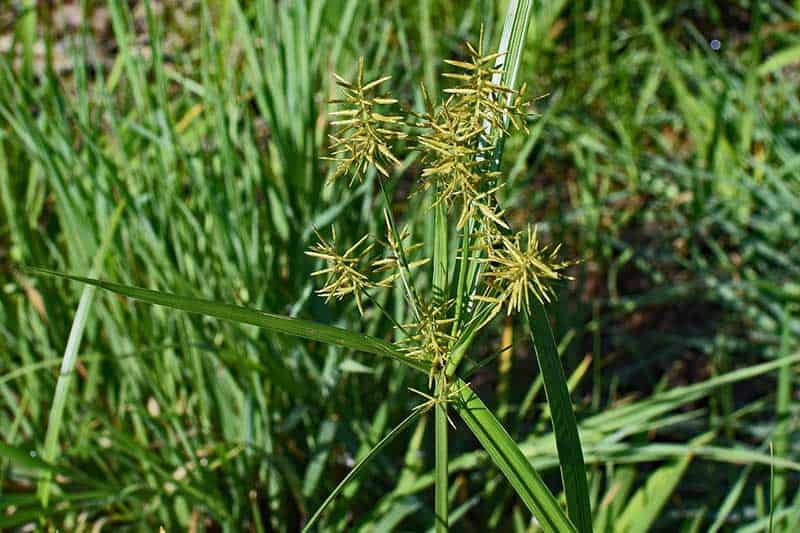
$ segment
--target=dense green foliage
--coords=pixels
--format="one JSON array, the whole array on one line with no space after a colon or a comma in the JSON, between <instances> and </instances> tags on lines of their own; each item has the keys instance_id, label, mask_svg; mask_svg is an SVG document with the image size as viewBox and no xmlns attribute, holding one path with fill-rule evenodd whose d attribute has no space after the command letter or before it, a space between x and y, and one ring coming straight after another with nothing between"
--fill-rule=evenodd
<instances>
[{"instance_id":1,"label":"dense green foliage","mask_svg":"<svg viewBox=\"0 0 800 533\"><path fill-rule=\"evenodd\" d=\"M318 229L334 225L345 240L384 230L376 176L352 187L324 184L334 167L326 161L329 99L337 96L333 71L350 78L363 55L369 80L390 73L392 94L422 112L421 78L432 92L441 87L442 58L467 57L463 44L485 27L489 47L496 50L508 2L316 0L279 2L194 2L89 3L75 28L59 20L60 10L26 11L31 2L14 2L12 17L0 12L0 34L11 39L0 68L0 528L32 523L66 529L88 527L296 531L356 464L399 423L403 426L337 496L319 522L324 530L424 530L434 523L433 413L408 420L428 377L391 359L391 346L367 337L342 342L336 329L306 341L273 333L301 327L264 314L250 326L149 305L23 269L34 266L187 296L184 310L205 299L306 319L388 340L394 324L371 306L362 318L351 301L325 303L315 295L317 260L304 254ZM800 319L800 6L782 2L536 2L516 81L541 98L529 134L509 138L501 166L508 179L499 196L512 224L538 223L542 240L562 244L561 257L577 261L547 309L572 396L586 460L595 531L800 529L795 382ZM556 496L562 489L558 455L536 354L546 343L546 324L500 317L474 343L469 381ZM525 494L489 461L483 407L463 411L449 437L450 522L455 530L535 531ZM406 200L420 164L412 154L390 186L398 217L433 256L436 226L424 204ZM378 302L400 320L408 314L399 285ZM64 353L78 357L73 373L62 376L63 410L53 403ZM482 401L464 388L466 406Z\"/></svg>"}]
</instances>

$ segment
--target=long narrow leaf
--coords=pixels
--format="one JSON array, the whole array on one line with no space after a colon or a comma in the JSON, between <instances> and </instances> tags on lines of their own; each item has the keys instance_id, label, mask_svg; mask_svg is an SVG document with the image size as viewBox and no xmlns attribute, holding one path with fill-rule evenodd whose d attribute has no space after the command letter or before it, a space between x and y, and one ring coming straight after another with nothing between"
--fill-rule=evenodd
<instances>
[{"instance_id":1,"label":"long narrow leaf","mask_svg":"<svg viewBox=\"0 0 800 533\"><path fill-rule=\"evenodd\" d=\"M48 419L48 423L43 453L43 459L48 462L54 462L58 451L57 443L67 398L69 386L74 368L77 361L78 352L88 318L93 299L95 288L87 285L82 292L78 307L70 331L63 357L55 392ZM94 276L99 271L108 251L126 203L122 200L111 216L104 236L96 254L89 275ZM45 475L38 488L38 493L43 507L47 507L50 483L49 474Z\"/></svg>"},{"instance_id":2,"label":"long narrow leaf","mask_svg":"<svg viewBox=\"0 0 800 533\"><path fill-rule=\"evenodd\" d=\"M692 453L687 453L684 457L661 467L651 474L644 485L633 496L617 522L617 530L633 533L643 533L648 531L658 517L662 508L674 491L680 480L683 476L693 457ZM714 433L706 433L693 440L691 444L696 445L702 445L713 438Z\"/></svg>"},{"instance_id":3,"label":"long narrow leaf","mask_svg":"<svg viewBox=\"0 0 800 533\"><path fill-rule=\"evenodd\" d=\"M421 412L416 410L409 415L399 424L387 434L360 460L355 465L326 498L320 506L311 517L304 527L303 532L310 531L325 510L342 491L351 479L357 476L360 472L377 454L383 448L408 427Z\"/></svg>"},{"instance_id":4,"label":"long narrow leaf","mask_svg":"<svg viewBox=\"0 0 800 533\"><path fill-rule=\"evenodd\" d=\"M586 473L580 439L566 380L548 318L542 303L534 300L529 318L532 340L544 385L554 430L560 466L569 515L581 533L592 531L589 497Z\"/></svg>"},{"instance_id":5,"label":"long narrow leaf","mask_svg":"<svg viewBox=\"0 0 800 533\"><path fill-rule=\"evenodd\" d=\"M460 394L460 401L454 403L456 410L486 451L508 480L527 507L534 515L543 529L548 532L563 533L577 531L572 522L568 519L555 498L513 440L500 423L477 395L463 381L459 380Z\"/></svg>"},{"instance_id":6,"label":"long narrow leaf","mask_svg":"<svg viewBox=\"0 0 800 533\"><path fill-rule=\"evenodd\" d=\"M389 357L403 362L411 367L424 372L428 371L427 366L421 361L407 356L385 341L374 337L310 321L272 314L239 306L134 287L37 268L28 268L30 273L63 278L91 285L144 302L239 323L253 325L274 332L340 346L367 353Z\"/></svg>"}]
</instances>

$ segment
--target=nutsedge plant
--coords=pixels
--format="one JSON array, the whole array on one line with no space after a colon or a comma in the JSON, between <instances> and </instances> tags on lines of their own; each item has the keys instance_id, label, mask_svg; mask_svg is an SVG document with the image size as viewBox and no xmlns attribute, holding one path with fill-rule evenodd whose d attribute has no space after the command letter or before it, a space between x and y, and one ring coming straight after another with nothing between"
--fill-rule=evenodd
<instances>
[{"instance_id":1,"label":"nutsedge plant","mask_svg":"<svg viewBox=\"0 0 800 533\"><path fill-rule=\"evenodd\" d=\"M542 244L534 227L513 235L495 195L504 183L495 158L499 144L514 131L526 129L528 103L524 86L516 91L502 84L503 53L483 54L483 31L476 46L467 42L468 60L445 60L448 70L442 75L450 85L439 99L434 100L422 85L425 112L396 115L397 100L379 89L390 77L386 76L365 83L363 58L359 61L355 81L334 76L345 97L330 101L339 108L330 114L336 117L330 147L335 167L331 180L343 179L350 185L363 182L371 168L377 173L383 193L386 239L364 236L351 243L338 243L334 229L329 240L317 232L318 242L306 254L322 260L326 265L312 274L326 278L317 293L328 301L352 296L361 315L365 314L365 300L375 302L374 293L401 280L411 317L408 324L394 324L400 333L394 345L409 357L429 365L428 392L409 389L426 400L413 411L421 413L438 406L442 420L456 428L446 406L458 400L467 384L457 378L460 362L480 330L502 311L507 315L530 311L532 301L549 302L554 294L551 284L563 278L568 262L558 259L559 247ZM447 264L447 227L439 225L435 253L444 257L408 259L421 249L421 243L409 243L409 230L399 232L383 182L394 178L400 159L394 150L399 139L421 154L421 168L413 195L430 194L430 216L441 217L463 236L455 264ZM437 478L437 531L447 528L446 486L446 446L447 423L437 432ZM410 271L429 263L430 258L449 267L442 272L433 271L432 290L418 291L415 284L425 282ZM394 318L375 304L393 323Z\"/></svg>"},{"instance_id":2,"label":"nutsedge plant","mask_svg":"<svg viewBox=\"0 0 800 533\"><path fill-rule=\"evenodd\" d=\"M423 166L414 195L423 191L432 195L431 209L443 208L459 231L469 226L467 254L457 257L459 263L480 271L478 291L462 301L462 309L456 309L456 295L435 294L426 300L415 289L410 270L430 262L430 257L408 262L407 258L423 244L407 244L408 230L398 233L387 195L384 210L387 229L385 243L367 234L346 247L337 243L335 228L329 241L317 231L317 242L306 254L323 260L327 266L312 273L316 276L327 276L323 287L316 292L328 301L352 295L361 314L365 313L364 298L372 300L374 290L388 288L399 277L409 284L406 294L414 321L397 327L407 333L397 343L408 354L432 364L430 383L446 367L454 346L459 345L466 331L471 337L504 308L507 315L530 309L531 297L544 304L553 298L552 283L565 277L564 270L570 263L558 259L559 246L543 245L533 227L512 235L495 194L503 185L501 172L493 170L491 156L500 141L514 130L526 129L528 101L524 99L525 88L515 91L494 81L503 70L494 66L501 54L482 55L482 33L477 48L466 42L470 61L446 60L445 64L457 69L442 76L455 82L453 87L444 89L445 99L433 103L423 86L426 113L404 117L378 112L379 107L398 103L385 93L373 94L390 76L363 83L364 59L359 60L357 79L351 83L336 74L337 84L344 89L347 98L330 101L343 107L330 114L352 118L331 122L342 130L330 136L336 165L332 180L343 177L351 184L362 181L371 166L385 180L392 179L390 163L400 164L389 142L398 139L409 139L422 156ZM375 253L382 244L387 254ZM449 394L449 387L441 393L440 400ZM404 133L386 126L417 132ZM447 276L459 275L457 268Z\"/></svg>"}]
</instances>

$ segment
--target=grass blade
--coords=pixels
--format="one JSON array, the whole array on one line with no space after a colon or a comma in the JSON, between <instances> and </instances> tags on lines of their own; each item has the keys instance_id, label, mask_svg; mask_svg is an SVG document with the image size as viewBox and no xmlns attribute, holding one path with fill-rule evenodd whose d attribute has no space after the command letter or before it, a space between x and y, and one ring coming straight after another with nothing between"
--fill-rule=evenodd
<instances>
[{"instance_id":1,"label":"grass blade","mask_svg":"<svg viewBox=\"0 0 800 533\"><path fill-rule=\"evenodd\" d=\"M527 36L533 5L533 0L512 0L508 8L498 49L503 55L498 58L498 63L503 66L503 71L499 80L502 84L512 89L517 89L516 80Z\"/></svg>"},{"instance_id":2,"label":"grass blade","mask_svg":"<svg viewBox=\"0 0 800 533\"><path fill-rule=\"evenodd\" d=\"M449 526L448 517L448 435L447 402L440 402L435 407L435 529L437 533L443 533L447 531ZM437 384L437 395L443 395L447 393L447 386L446 377L441 376Z\"/></svg>"},{"instance_id":3,"label":"grass blade","mask_svg":"<svg viewBox=\"0 0 800 533\"><path fill-rule=\"evenodd\" d=\"M50 463L36 456L31 452L0 441L0 457L5 458L12 464L28 469L40 471L49 475L61 475L97 487L102 487L107 485L77 470L70 468Z\"/></svg>"},{"instance_id":4,"label":"grass blade","mask_svg":"<svg viewBox=\"0 0 800 533\"><path fill-rule=\"evenodd\" d=\"M22 14L17 21L17 31L21 41L22 45L23 68L22 69L24 75L27 80L32 80L34 75L35 43L36 39L37 17L37 4L36 0L25 0L22 5Z\"/></svg>"},{"instance_id":5,"label":"grass blade","mask_svg":"<svg viewBox=\"0 0 800 533\"><path fill-rule=\"evenodd\" d=\"M386 341L366 335L306 320L277 315L230 304L172 294L61 273L41 268L28 268L30 273L67 279L91 285L144 302L240 323L253 325L273 332L339 346L367 353L393 358L423 372L427 372L428 368L424 362L407 356Z\"/></svg>"},{"instance_id":6,"label":"grass blade","mask_svg":"<svg viewBox=\"0 0 800 533\"><path fill-rule=\"evenodd\" d=\"M57 453L58 437L60 430L70 382L77 359L79 349L93 299L95 288L90 286L83 289L79 304L70 331L65 349L48 420L43 453L43 459L47 462L53 462ZM97 252L89 276L97 275L109 248L125 206L124 200L118 206L109 220L108 227L101 244ZM38 486L38 494L43 507L47 507L50 485L50 476L47 472Z\"/></svg>"},{"instance_id":7,"label":"grass blade","mask_svg":"<svg viewBox=\"0 0 800 533\"><path fill-rule=\"evenodd\" d=\"M371 459L411 424L420 413L418 409L410 414L399 424L381 439L350 471L326 498L320 506L305 525L303 529L304 532L310 531L325 510L345 487L349 481L356 477L365 465L369 463Z\"/></svg>"},{"instance_id":8,"label":"grass blade","mask_svg":"<svg viewBox=\"0 0 800 533\"><path fill-rule=\"evenodd\" d=\"M766 76L785 67L793 64L800 63L800 44L780 50L769 57L758 67L758 74L762 76Z\"/></svg>"},{"instance_id":9,"label":"grass blade","mask_svg":"<svg viewBox=\"0 0 800 533\"><path fill-rule=\"evenodd\" d=\"M748 479L753 469L753 465L749 465L743 469L739 477L732 487L717 511L716 518L709 528L708 533L717 533L725 524L736 504L741 497L746 485Z\"/></svg>"},{"instance_id":10,"label":"grass blade","mask_svg":"<svg viewBox=\"0 0 800 533\"><path fill-rule=\"evenodd\" d=\"M562 367L553 335L544 307L538 300L534 300L529 321L534 348L544 384L547 399L551 414L562 477L569 515L581 533L592 531L591 513L586 473L580 439L564 372Z\"/></svg>"},{"instance_id":11,"label":"grass blade","mask_svg":"<svg viewBox=\"0 0 800 533\"><path fill-rule=\"evenodd\" d=\"M619 531L625 531L631 533L643 533L647 531L658 517L661 510L674 491L689 465L693 457L691 453L687 453L686 456L674 462L659 468L649 476L645 485L638 490L631 499L619 519L616 525ZM714 433L707 433L693 440L691 445L701 445L713 439Z\"/></svg>"},{"instance_id":12,"label":"grass blade","mask_svg":"<svg viewBox=\"0 0 800 533\"><path fill-rule=\"evenodd\" d=\"M792 367L784 366L779 370L776 397L776 417L778 421L775 432L774 450L777 457L782 458L790 457L792 425L790 410L794 377ZM792 341L792 336L790 327L791 319L791 307L787 305L783 309L782 326L782 331L779 350L779 358L789 355ZM787 493L788 479L785 471L781 469L776 473L775 482L771 486L777 496L777 501L781 506L785 504L787 499Z\"/></svg>"},{"instance_id":13,"label":"grass blade","mask_svg":"<svg viewBox=\"0 0 800 533\"><path fill-rule=\"evenodd\" d=\"M459 414L486 451L508 480L521 499L536 518L544 531L556 533L575 532L576 528L563 511L558 502L516 444L500 423L470 387L459 381L457 386L461 388L460 401L454 403Z\"/></svg>"}]
</instances>

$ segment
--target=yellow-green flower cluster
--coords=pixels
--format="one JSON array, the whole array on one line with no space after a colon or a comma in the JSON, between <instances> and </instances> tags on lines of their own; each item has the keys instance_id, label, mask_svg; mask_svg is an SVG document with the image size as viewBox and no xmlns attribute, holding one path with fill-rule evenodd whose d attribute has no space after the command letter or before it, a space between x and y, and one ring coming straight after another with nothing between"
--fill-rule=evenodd
<instances>
[{"instance_id":1,"label":"yellow-green flower cluster","mask_svg":"<svg viewBox=\"0 0 800 533\"><path fill-rule=\"evenodd\" d=\"M342 117L330 123L339 127L338 135L331 135L331 148L333 157L322 158L338 162L336 168L328 181L334 180L343 175L350 175L350 185L356 180L361 181L371 164L384 178L389 176L391 166L400 163L389 147L392 141L403 138L407 135L396 128L402 124L402 117L393 115L384 114L378 111L381 107L396 104L397 100L387 95L375 92L379 86L391 79L389 75L364 84L364 63L363 58L359 61L357 78L354 82L350 82L335 74L336 82L343 89L344 98L330 101L341 105L345 108L329 113L335 117Z\"/></svg>"},{"instance_id":2,"label":"yellow-green flower cluster","mask_svg":"<svg viewBox=\"0 0 800 533\"><path fill-rule=\"evenodd\" d=\"M480 260L486 265L483 274L486 286L483 294L473 297L477 300L488 302L495 306L492 316L505 307L507 315L529 309L531 295L542 303L549 302L554 295L551 283L564 277L563 271L571 263L558 260L559 245L553 247L541 244L535 227L528 226L527 232L520 232L512 237L498 234L488 234L483 237L486 244L486 256Z\"/></svg>"},{"instance_id":3,"label":"yellow-green flower cluster","mask_svg":"<svg viewBox=\"0 0 800 533\"><path fill-rule=\"evenodd\" d=\"M462 206L456 227L462 228L471 218L508 229L502 219L503 213L496 201L495 194L502 185L498 180L501 174L492 170L493 154L499 139L508 134L506 123L517 129L525 129L525 102L523 98L524 88L518 92L501 85L498 80L503 71L494 65L502 54L481 55L483 36L481 32L477 50L468 42L469 61L445 60L446 64L458 68L461 72L450 72L442 75L456 82L455 86L444 90L450 96L436 107L425 94L426 110L421 125L426 132L417 138L424 153L425 167L422 172L422 189L436 189L434 205L445 204L448 208L458 203Z\"/></svg>"},{"instance_id":4,"label":"yellow-green flower cluster","mask_svg":"<svg viewBox=\"0 0 800 533\"><path fill-rule=\"evenodd\" d=\"M454 321L449 312L453 306L453 301L449 300L442 303L432 303L418 302L417 309L418 316L416 322L402 326L410 334L402 342L404 351L412 357L432 362L429 378L429 387L432 386L433 379L437 372L446 366L447 360L451 345L456 339L447 331Z\"/></svg>"},{"instance_id":5,"label":"yellow-green flower cluster","mask_svg":"<svg viewBox=\"0 0 800 533\"><path fill-rule=\"evenodd\" d=\"M362 181L371 167L383 178L389 178L400 160L393 154L396 142L410 137L405 131L416 131L411 144L422 153L418 191L429 191L433 196L432 204L448 213L457 208L456 227L465 230L466 256L459 259L480 268L480 285L472 299L479 309L474 316L479 329L504 309L507 315L529 309L532 299L548 303L554 295L551 283L562 278L568 263L557 260L559 248L541 244L535 228L512 235L495 194L503 184L496 157L498 143L514 129L526 130L524 88L516 92L502 84L501 54L482 55L483 33L476 48L467 43L468 57L464 60L446 60L445 64L458 70L442 75L453 84L444 90L444 99L434 102L423 89L425 112L415 116L413 125L380 109L397 104L397 100L377 89L391 78L387 76L365 83L363 58L359 63L356 81L350 82L336 75L337 84L343 89L344 98L331 101L343 107L330 114L338 119L330 123L339 129L331 138L332 159L336 164L331 180L348 175L350 184ZM400 278L414 322L397 326L405 335L399 346L409 355L431 363L429 387L436 376L444 376L450 355L467 326L456 318L466 307L457 308L449 297L421 298L414 287L410 269L424 265L429 259L408 259L422 244L408 244L409 231L398 231L387 208L385 253L373 254L374 244L363 237L342 253L337 252L335 242L329 242L318 235L319 241L307 254L327 261L327 266L313 275L328 275L325 285L317 292L328 301L352 295L360 312L364 312L362 297L374 289L388 287ZM386 276L379 280L372 279L377 274Z\"/></svg>"},{"instance_id":6,"label":"yellow-green flower cluster","mask_svg":"<svg viewBox=\"0 0 800 533\"><path fill-rule=\"evenodd\" d=\"M310 250L306 251L307 255L324 260L328 267L312 272L312 276L327 275L327 280L324 286L316 292L326 298L326 303L333 299L342 300L345 296L353 295L360 313L364 313L362 298L366 290L380 285L373 281L365 274L370 264L369 255L375 243L367 243L369 235L363 236L343 253L338 252L335 245L336 237L335 229L332 229L332 242L327 241L316 231L318 243L312 246Z\"/></svg>"}]
</instances>

